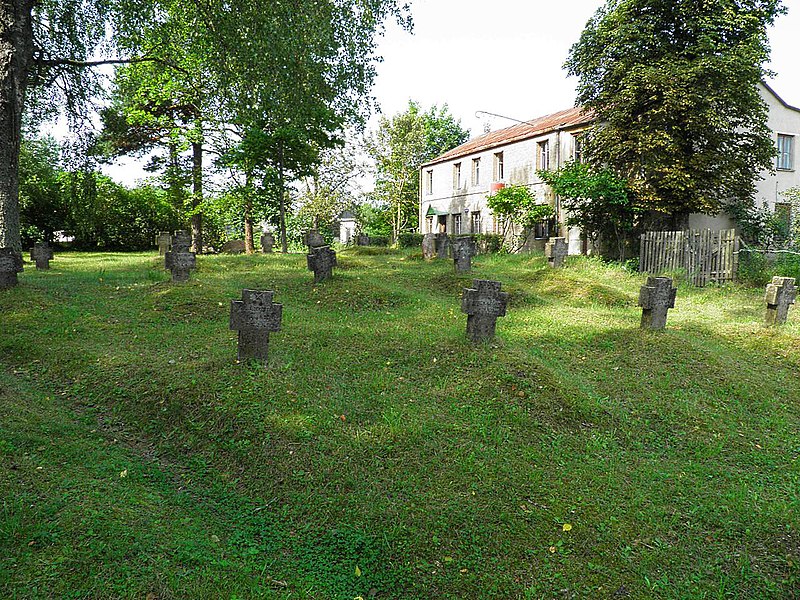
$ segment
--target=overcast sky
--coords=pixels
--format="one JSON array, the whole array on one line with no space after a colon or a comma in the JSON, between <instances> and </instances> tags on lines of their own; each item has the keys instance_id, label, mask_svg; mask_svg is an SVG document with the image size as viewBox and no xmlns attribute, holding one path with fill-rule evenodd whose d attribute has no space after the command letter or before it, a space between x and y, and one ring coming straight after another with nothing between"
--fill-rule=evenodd
<instances>
[{"instance_id":1,"label":"overcast sky","mask_svg":"<svg viewBox=\"0 0 800 600\"><path fill-rule=\"evenodd\" d=\"M413 35L392 24L378 47L383 58L373 92L385 115L390 116L405 109L412 98L426 108L448 104L451 113L476 137L487 124L493 130L512 125L513 121L487 116L475 116L476 111L486 111L522 120L533 119L574 105L576 79L567 77L562 67L571 46L578 38L587 21L604 2L600 0L427 0L411 0L414 23ZM769 83L787 103L800 107L800 0L783 0L790 13L779 18L770 35L773 61L769 67L778 74ZM132 160L125 166L107 169L108 175L129 185L143 175ZM378 122L374 117L371 126Z\"/></svg>"}]
</instances>

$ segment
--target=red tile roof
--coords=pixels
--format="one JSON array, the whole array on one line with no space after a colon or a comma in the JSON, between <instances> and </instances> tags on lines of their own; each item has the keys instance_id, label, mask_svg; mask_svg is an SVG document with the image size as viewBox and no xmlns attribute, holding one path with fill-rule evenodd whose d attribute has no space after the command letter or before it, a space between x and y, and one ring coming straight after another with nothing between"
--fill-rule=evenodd
<instances>
[{"instance_id":1,"label":"red tile roof","mask_svg":"<svg viewBox=\"0 0 800 600\"><path fill-rule=\"evenodd\" d=\"M453 159L481 151L538 136L557 129L573 127L590 123L595 119L591 112L584 112L583 107L575 107L506 128L485 134L471 140L443 154L422 166L427 166Z\"/></svg>"}]
</instances>

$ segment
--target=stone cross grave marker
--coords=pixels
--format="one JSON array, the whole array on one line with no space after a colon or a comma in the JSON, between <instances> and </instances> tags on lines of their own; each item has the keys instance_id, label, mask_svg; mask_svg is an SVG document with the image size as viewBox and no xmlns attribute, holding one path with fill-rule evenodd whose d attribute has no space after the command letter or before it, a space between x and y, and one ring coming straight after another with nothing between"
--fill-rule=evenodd
<instances>
[{"instance_id":1,"label":"stone cross grave marker","mask_svg":"<svg viewBox=\"0 0 800 600\"><path fill-rule=\"evenodd\" d=\"M668 309L674 308L677 288L674 288L672 279L668 277L648 277L647 282L640 290L638 305L642 307L641 327L649 329L663 329L666 325Z\"/></svg>"},{"instance_id":2,"label":"stone cross grave marker","mask_svg":"<svg viewBox=\"0 0 800 600\"><path fill-rule=\"evenodd\" d=\"M36 242L30 252L31 260L35 262L37 270L48 270L50 267L49 262L53 257L53 251L46 243Z\"/></svg>"},{"instance_id":3,"label":"stone cross grave marker","mask_svg":"<svg viewBox=\"0 0 800 600\"><path fill-rule=\"evenodd\" d=\"M169 232L161 231L156 237L156 243L158 247L160 256L164 256L170 249L172 238Z\"/></svg>"},{"instance_id":4,"label":"stone cross grave marker","mask_svg":"<svg viewBox=\"0 0 800 600\"><path fill-rule=\"evenodd\" d=\"M496 321L498 317L505 316L509 294L501 291L501 282L486 280L474 280L473 287L464 290L462 298L462 311L468 315L467 324L467 337L474 342L492 339L495 335Z\"/></svg>"},{"instance_id":5,"label":"stone cross grave marker","mask_svg":"<svg viewBox=\"0 0 800 600\"><path fill-rule=\"evenodd\" d=\"M435 234L431 233L423 235L422 244L422 250L424 260L429 260L434 259L436 255Z\"/></svg>"},{"instance_id":6,"label":"stone cross grave marker","mask_svg":"<svg viewBox=\"0 0 800 600\"><path fill-rule=\"evenodd\" d=\"M22 255L9 247L4 248L0 248L0 289L8 289L18 284L17 273L23 272L23 266Z\"/></svg>"},{"instance_id":7,"label":"stone cross grave marker","mask_svg":"<svg viewBox=\"0 0 800 600\"><path fill-rule=\"evenodd\" d=\"M456 273L466 273L471 271L471 258L477 255L477 246L474 238L468 237L461 237L455 239L452 244L452 252L454 263Z\"/></svg>"},{"instance_id":8,"label":"stone cross grave marker","mask_svg":"<svg viewBox=\"0 0 800 600\"><path fill-rule=\"evenodd\" d=\"M545 247L545 255L548 260L548 265L552 268L560 268L563 266L565 259L568 254L568 246L563 237L550 238Z\"/></svg>"},{"instance_id":9,"label":"stone cross grave marker","mask_svg":"<svg viewBox=\"0 0 800 600\"><path fill-rule=\"evenodd\" d=\"M435 245L437 258L442 259L447 259L450 247L450 238L448 234L444 233L435 234Z\"/></svg>"},{"instance_id":10,"label":"stone cross grave marker","mask_svg":"<svg viewBox=\"0 0 800 600\"><path fill-rule=\"evenodd\" d=\"M777 325L784 324L787 319L790 306L795 303L798 292L798 288L795 284L795 278L787 277L774 276L771 281L766 287L766 292L765 299L767 304L767 308L765 321L766 325Z\"/></svg>"},{"instance_id":11,"label":"stone cross grave marker","mask_svg":"<svg viewBox=\"0 0 800 600\"><path fill-rule=\"evenodd\" d=\"M308 269L314 271L314 282L317 283L325 280L331 277L333 268L337 265L336 256L336 252L326 245L321 247L312 248L310 252L307 256Z\"/></svg>"},{"instance_id":12,"label":"stone cross grave marker","mask_svg":"<svg viewBox=\"0 0 800 600\"><path fill-rule=\"evenodd\" d=\"M262 248L262 253L273 253L273 247L275 243L275 239L273 234L269 232L266 232L262 234L260 241Z\"/></svg>"},{"instance_id":13,"label":"stone cross grave marker","mask_svg":"<svg viewBox=\"0 0 800 600\"><path fill-rule=\"evenodd\" d=\"M367 235L363 234L359 234L356 238L356 242L357 246L369 246L370 244L370 237Z\"/></svg>"},{"instance_id":14,"label":"stone cross grave marker","mask_svg":"<svg viewBox=\"0 0 800 600\"><path fill-rule=\"evenodd\" d=\"M282 304L273 303L273 291L265 290L264 291L244 289L242 293L242 300L232 300L230 311L230 330L238 330L238 347L237 356L238 360L254 359L266 364L268 356L269 333L280 331L282 315Z\"/></svg>"},{"instance_id":15,"label":"stone cross grave marker","mask_svg":"<svg viewBox=\"0 0 800 600\"><path fill-rule=\"evenodd\" d=\"M172 282L184 282L189 280L190 271L196 267L196 254L188 250L191 244L191 238L187 231L176 231L172 240L172 249L165 254L165 269L170 270L172 275Z\"/></svg>"},{"instance_id":16,"label":"stone cross grave marker","mask_svg":"<svg viewBox=\"0 0 800 600\"><path fill-rule=\"evenodd\" d=\"M325 241L322 235L315 229L310 229L305 233L303 237L305 245L309 247L312 251L315 248L321 247L326 245Z\"/></svg>"}]
</instances>

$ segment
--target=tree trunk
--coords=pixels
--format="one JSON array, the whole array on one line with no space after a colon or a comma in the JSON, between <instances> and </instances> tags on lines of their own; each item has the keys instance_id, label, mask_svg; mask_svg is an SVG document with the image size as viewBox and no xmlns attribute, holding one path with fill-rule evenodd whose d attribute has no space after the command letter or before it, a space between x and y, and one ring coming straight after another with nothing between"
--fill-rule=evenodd
<instances>
[{"instance_id":1,"label":"tree trunk","mask_svg":"<svg viewBox=\"0 0 800 600\"><path fill-rule=\"evenodd\" d=\"M33 0L16 0L12 3L5 0L0 4L0 247L10 247L21 253L19 202L19 162L22 116L29 71L33 58L33 34L31 18Z\"/></svg>"},{"instance_id":2,"label":"tree trunk","mask_svg":"<svg viewBox=\"0 0 800 600\"><path fill-rule=\"evenodd\" d=\"M244 217L244 232L245 254L254 254L253 215L253 205L251 191L252 176L248 173L246 177L243 217Z\"/></svg>"},{"instance_id":3,"label":"tree trunk","mask_svg":"<svg viewBox=\"0 0 800 600\"><path fill-rule=\"evenodd\" d=\"M203 199L203 184L202 180L203 158L203 145L201 140L192 143L193 156L192 171L192 181L193 185L191 227L192 231L192 251L198 253L202 253L203 245L202 217L201 206Z\"/></svg>"},{"instance_id":4,"label":"tree trunk","mask_svg":"<svg viewBox=\"0 0 800 600\"><path fill-rule=\"evenodd\" d=\"M286 231L285 208L285 190L283 164L283 146L282 142L279 142L278 151L279 152L278 161L279 191L279 207L280 221L279 225L280 229L282 254L288 253L288 247Z\"/></svg>"}]
</instances>

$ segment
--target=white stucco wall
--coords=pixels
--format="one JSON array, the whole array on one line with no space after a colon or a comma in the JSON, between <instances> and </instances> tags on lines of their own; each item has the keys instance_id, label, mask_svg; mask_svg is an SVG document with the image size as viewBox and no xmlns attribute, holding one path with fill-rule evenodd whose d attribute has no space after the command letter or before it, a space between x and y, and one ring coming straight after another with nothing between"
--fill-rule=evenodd
<instances>
[{"instance_id":1,"label":"white stucco wall","mask_svg":"<svg viewBox=\"0 0 800 600\"><path fill-rule=\"evenodd\" d=\"M787 202L781 193L789 188L800 186L800 165L798 159L798 154L800 142L800 110L786 107L768 90L760 87L762 97L769 106L768 126L772 131L773 142L777 145L777 134L794 135L794 152L792 170L781 170L771 174L766 172L762 174L763 179L757 183L756 204L760 206L766 205L773 211L776 203ZM796 105L795 99L788 103Z\"/></svg>"},{"instance_id":2,"label":"white stucco wall","mask_svg":"<svg viewBox=\"0 0 800 600\"><path fill-rule=\"evenodd\" d=\"M554 204L555 200L551 191L536 175L540 153L540 144L547 141L550 169L556 169L572 158L574 150L574 135L579 129L568 131L560 131L476 152L454 159L422 167L420 179L420 233L428 233L427 213L430 207L439 213L446 213L447 233L453 233L453 214L461 214L462 233L472 233L470 229L472 213L480 210L482 223L480 233L497 233L498 229L486 202L492 183L503 183L507 185L527 185L542 204ZM576 230L569 235L570 253L580 253L580 233ZM503 152L504 178L495 178L495 154ZM480 158L480 180L478 184L473 183L473 162L474 158ZM454 189L454 165L460 163L462 187ZM433 172L432 189L428 191L428 171ZM437 231L438 217L433 218L433 230ZM563 224L563 214L559 219Z\"/></svg>"}]
</instances>

